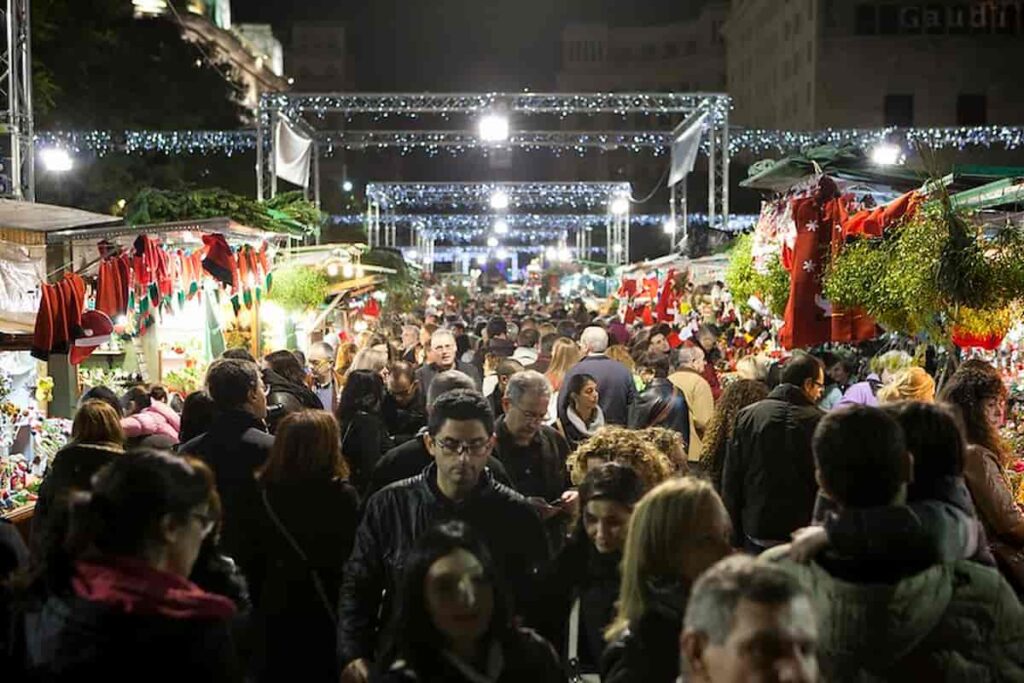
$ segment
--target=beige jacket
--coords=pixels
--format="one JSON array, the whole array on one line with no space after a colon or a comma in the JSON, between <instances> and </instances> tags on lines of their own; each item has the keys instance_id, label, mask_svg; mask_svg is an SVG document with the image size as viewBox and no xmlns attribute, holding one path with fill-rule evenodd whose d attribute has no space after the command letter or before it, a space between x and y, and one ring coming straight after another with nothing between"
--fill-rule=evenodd
<instances>
[{"instance_id":1,"label":"beige jacket","mask_svg":"<svg viewBox=\"0 0 1024 683\"><path fill-rule=\"evenodd\" d=\"M699 461L702 451L702 439L713 416L715 407L714 398L710 385L701 375L693 371L683 370L670 375L668 379L684 394L690 414L690 435L688 449L688 461Z\"/></svg>"}]
</instances>

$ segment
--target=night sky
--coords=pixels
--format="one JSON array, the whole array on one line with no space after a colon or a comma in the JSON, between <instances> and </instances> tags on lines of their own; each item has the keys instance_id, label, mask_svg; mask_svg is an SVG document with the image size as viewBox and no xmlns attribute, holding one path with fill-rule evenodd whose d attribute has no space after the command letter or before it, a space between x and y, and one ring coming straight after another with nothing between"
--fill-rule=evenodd
<instances>
[{"instance_id":1,"label":"night sky","mask_svg":"<svg viewBox=\"0 0 1024 683\"><path fill-rule=\"evenodd\" d=\"M236 0L232 4L233 21L271 23L287 48L290 21L302 20L339 20L349 22L355 47L358 89L367 90L490 90L531 88L538 91L553 88L558 62L558 40L562 25L574 21L607 21L613 24L645 24L689 18L703 4L702 0L365 0L356 3L339 0Z\"/></svg>"}]
</instances>

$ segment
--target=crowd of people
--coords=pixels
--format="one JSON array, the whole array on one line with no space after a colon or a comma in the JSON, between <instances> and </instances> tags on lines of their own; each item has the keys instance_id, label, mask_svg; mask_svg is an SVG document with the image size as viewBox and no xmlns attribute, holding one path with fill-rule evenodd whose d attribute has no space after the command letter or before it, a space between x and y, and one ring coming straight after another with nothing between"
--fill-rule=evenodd
<instances>
[{"instance_id":1,"label":"crowd of people","mask_svg":"<svg viewBox=\"0 0 1024 683\"><path fill-rule=\"evenodd\" d=\"M625 325L615 316L597 317L578 302L570 308L482 301L408 314L391 325L257 358L232 348L208 367L203 390L178 398L157 387L133 387L121 396L102 386L84 393L74 417L72 441L56 455L41 488L28 549L4 532L1 601L3 670L17 680L142 677L155 680L573 682L898 681L1024 681L1024 517L1004 472L1012 454L1000 435L1007 395L998 371L980 360L965 361L936 391L936 379L903 350L885 350L864 364L845 351L795 352L781 361L725 353L730 341L711 326Z\"/></svg>"}]
</instances>

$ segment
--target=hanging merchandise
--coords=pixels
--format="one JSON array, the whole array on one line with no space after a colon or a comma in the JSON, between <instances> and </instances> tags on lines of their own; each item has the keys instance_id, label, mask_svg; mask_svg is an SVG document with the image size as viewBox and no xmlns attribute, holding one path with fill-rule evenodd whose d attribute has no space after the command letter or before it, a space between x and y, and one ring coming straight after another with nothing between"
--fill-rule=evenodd
<instances>
[{"instance_id":1,"label":"hanging merchandise","mask_svg":"<svg viewBox=\"0 0 1024 683\"><path fill-rule=\"evenodd\" d=\"M47 360L51 353L64 354L68 353L71 343L81 332L80 326L85 297L85 281L75 273L67 273L56 285L42 284L41 289L40 307L37 313L31 352L33 356L40 360Z\"/></svg>"},{"instance_id":2,"label":"hanging merchandise","mask_svg":"<svg viewBox=\"0 0 1024 683\"><path fill-rule=\"evenodd\" d=\"M202 261L203 268L216 280L225 286L237 287L236 274L237 266L230 247L222 234L204 234L201 238L208 251Z\"/></svg>"},{"instance_id":3,"label":"hanging merchandise","mask_svg":"<svg viewBox=\"0 0 1024 683\"><path fill-rule=\"evenodd\" d=\"M69 364L78 365L96 350L100 346L109 341L113 333L113 323L107 314L99 310L90 310L82 314L81 321L81 334L74 342L69 354Z\"/></svg>"}]
</instances>

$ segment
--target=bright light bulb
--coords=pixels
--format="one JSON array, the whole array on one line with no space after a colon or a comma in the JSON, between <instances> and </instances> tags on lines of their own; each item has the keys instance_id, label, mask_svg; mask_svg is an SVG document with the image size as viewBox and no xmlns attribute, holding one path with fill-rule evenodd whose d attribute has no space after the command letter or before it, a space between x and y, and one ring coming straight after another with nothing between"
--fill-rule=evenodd
<instances>
[{"instance_id":1,"label":"bright light bulb","mask_svg":"<svg viewBox=\"0 0 1024 683\"><path fill-rule=\"evenodd\" d=\"M613 252L617 253L621 253L623 249L622 245L620 244L614 244L612 250L613 248Z\"/></svg>"},{"instance_id":2,"label":"bright light bulb","mask_svg":"<svg viewBox=\"0 0 1024 683\"><path fill-rule=\"evenodd\" d=\"M365 332L368 328L368 323L364 320L357 320L353 325L353 330L357 333Z\"/></svg>"},{"instance_id":3,"label":"bright light bulb","mask_svg":"<svg viewBox=\"0 0 1024 683\"><path fill-rule=\"evenodd\" d=\"M352 191L354 186L352 182L347 179L343 181L342 186L343 191L347 193Z\"/></svg>"},{"instance_id":4,"label":"bright light bulb","mask_svg":"<svg viewBox=\"0 0 1024 683\"><path fill-rule=\"evenodd\" d=\"M545 251L545 255L548 260L553 261L557 259L558 255L558 250L552 246L548 246Z\"/></svg>"},{"instance_id":5,"label":"bright light bulb","mask_svg":"<svg viewBox=\"0 0 1024 683\"><path fill-rule=\"evenodd\" d=\"M871 161L877 165L895 165L899 163L902 156L902 150L898 145L887 143L881 143L872 148L871 153Z\"/></svg>"},{"instance_id":6,"label":"bright light bulb","mask_svg":"<svg viewBox=\"0 0 1024 683\"><path fill-rule=\"evenodd\" d=\"M72 170L74 163L72 158L66 149L59 148L48 148L40 151L40 159L47 170L55 173L66 172Z\"/></svg>"},{"instance_id":7,"label":"bright light bulb","mask_svg":"<svg viewBox=\"0 0 1024 683\"><path fill-rule=\"evenodd\" d=\"M676 231L676 226L673 220L669 219L664 222L663 227L665 234L670 235L674 235Z\"/></svg>"},{"instance_id":8,"label":"bright light bulb","mask_svg":"<svg viewBox=\"0 0 1024 683\"><path fill-rule=\"evenodd\" d=\"M490 196L490 205L493 210L504 210L508 208L510 204L510 199L507 193L501 190L497 190Z\"/></svg>"},{"instance_id":9,"label":"bright light bulb","mask_svg":"<svg viewBox=\"0 0 1024 683\"><path fill-rule=\"evenodd\" d=\"M498 219L494 224L494 229L497 234L503 235L508 233L509 227L507 221L503 219Z\"/></svg>"},{"instance_id":10,"label":"bright light bulb","mask_svg":"<svg viewBox=\"0 0 1024 683\"><path fill-rule=\"evenodd\" d=\"M344 278L349 279L353 278L355 274L355 267L351 264L344 264L342 271Z\"/></svg>"},{"instance_id":11,"label":"bright light bulb","mask_svg":"<svg viewBox=\"0 0 1024 683\"><path fill-rule=\"evenodd\" d=\"M337 263L328 263L326 270L328 277L333 278L338 276L339 270Z\"/></svg>"},{"instance_id":12,"label":"bright light bulb","mask_svg":"<svg viewBox=\"0 0 1024 683\"><path fill-rule=\"evenodd\" d=\"M418 260L419 256L418 252L415 250L411 250L407 253L407 257L410 261L414 261Z\"/></svg>"},{"instance_id":13,"label":"bright light bulb","mask_svg":"<svg viewBox=\"0 0 1024 683\"><path fill-rule=\"evenodd\" d=\"M510 126L508 117L496 114L489 114L482 117L479 122L478 129L480 139L485 142L497 143L506 141L509 137L510 131Z\"/></svg>"},{"instance_id":14,"label":"bright light bulb","mask_svg":"<svg viewBox=\"0 0 1024 683\"><path fill-rule=\"evenodd\" d=\"M561 260L567 262L572 260L572 254L571 250L567 247L563 247L563 248L559 250L558 255Z\"/></svg>"},{"instance_id":15,"label":"bright light bulb","mask_svg":"<svg viewBox=\"0 0 1024 683\"><path fill-rule=\"evenodd\" d=\"M616 215L623 215L627 213L629 209L629 200L625 197L618 197L612 201L610 207L611 212Z\"/></svg>"},{"instance_id":16,"label":"bright light bulb","mask_svg":"<svg viewBox=\"0 0 1024 683\"><path fill-rule=\"evenodd\" d=\"M497 259L502 260L506 259L508 256L507 250L503 248L496 249L495 255Z\"/></svg>"},{"instance_id":17,"label":"bright light bulb","mask_svg":"<svg viewBox=\"0 0 1024 683\"><path fill-rule=\"evenodd\" d=\"M492 236L487 239L487 245L492 248L497 247L499 242L497 238L493 236Z\"/></svg>"}]
</instances>

